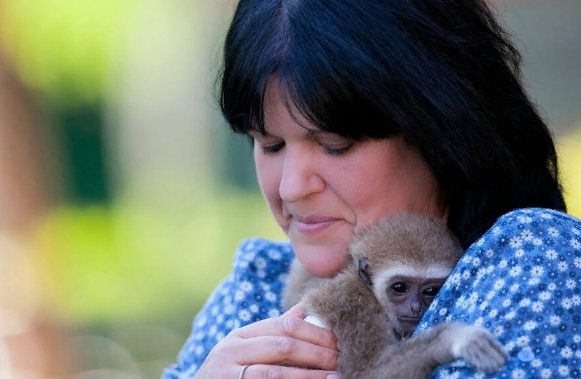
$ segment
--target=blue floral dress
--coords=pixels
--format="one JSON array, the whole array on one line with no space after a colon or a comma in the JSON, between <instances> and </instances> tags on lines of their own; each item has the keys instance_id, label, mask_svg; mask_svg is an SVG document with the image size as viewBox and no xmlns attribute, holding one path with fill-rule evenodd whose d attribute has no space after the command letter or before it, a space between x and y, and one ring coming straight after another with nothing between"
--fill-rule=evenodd
<instances>
[{"instance_id":1,"label":"blue floral dress","mask_svg":"<svg viewBox=\"0 0 581 379\"><path fill-rule=\"evenodd\" d=\"M532 208L516 210L501 217L492 228L470 247L459 262L420 323L418 330L425 329L442 322L454 320L485 327L499 340L510 356L508 363L500 370L488 376L473 370L462 360L440 367L434 374L433 378L581 378L581 221L561 212ZM193 331L178 357L178 362L163 373L163 379L192 378L213 346L231 330L265 318L277 316L282 313L280 303L284 282L294 255L289 243L250 239L242 243L237 252L232 274L216 289L194 321Z\"/></svg>"}]
</instances>

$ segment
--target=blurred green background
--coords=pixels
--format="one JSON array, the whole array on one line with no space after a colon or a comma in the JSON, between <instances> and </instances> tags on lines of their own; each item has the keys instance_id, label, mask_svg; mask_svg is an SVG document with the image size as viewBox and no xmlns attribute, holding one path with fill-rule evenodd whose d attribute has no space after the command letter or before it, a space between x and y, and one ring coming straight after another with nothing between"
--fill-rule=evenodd
<instances>
[{"instance_id":1,"label":"blurred green background","mask_svg":"<svg viewBox=\"0 0 581 379\"><path fill-rule=\"evenodd\" d=\"M234 0L0 0L0 40L6 62L28 90L26 110L35 113L27 139L18 138L19 127L0 126L0 139L15 140L23 160L3 164L15 173L3 180L0 159L0 210L9 209L0 215L0 250L16 252L0 255L0 265L19 268L11 282L0 289L12 295L0 300L0 320L27 320L0 332L0 378L159 378L162 368L173 362L189 331L191 320L212 289L228 273L235 247L245 237L284 238L270 217L255 182L249 142L230 133L219 115L214 86L221 62L221 46L234 6ZM496 8L524 54L526 86L556 135L571 214L581 215L581 79L581 27L578 21L581 7L579 0L530 1L495 1ZM8 191L9 179L29 176L37 192L27 197L26 186ZM22 347L37 345L36 356ZM26 215L24 223L15 223L19 212ZM34 203L27 212L13 208Z\"/></svg>"}]
</instances>

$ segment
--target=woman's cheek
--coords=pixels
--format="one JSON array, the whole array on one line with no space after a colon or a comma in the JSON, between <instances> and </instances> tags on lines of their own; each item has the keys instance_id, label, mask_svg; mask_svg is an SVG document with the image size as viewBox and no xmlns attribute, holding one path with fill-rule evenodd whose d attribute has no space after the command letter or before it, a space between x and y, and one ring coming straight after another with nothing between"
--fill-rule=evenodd
<instances>
[{"instance_id":1,"label":"woman's cheek","mask_svg":"<svg viewBox=\"0 0 581 379\"><path fill-rule=\"evenodd\" d=\"M280 226L284 228L282 223L283 219L282 210L282 202L280 198L279 191L280 180L281 176L280 172L277 168L276 161L271 158L255 153L255 164L258 182L260 190L268 205L273 215Z\"/></svg>"}]
</instances>

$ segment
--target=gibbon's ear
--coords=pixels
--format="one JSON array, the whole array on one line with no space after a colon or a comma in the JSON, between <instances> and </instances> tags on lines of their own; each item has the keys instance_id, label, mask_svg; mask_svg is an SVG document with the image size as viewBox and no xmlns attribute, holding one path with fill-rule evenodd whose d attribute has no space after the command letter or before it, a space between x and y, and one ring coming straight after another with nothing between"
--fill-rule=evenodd
<instances>
[{"instance_id":1,"label":"gibbon's ear","mask_svg":"<svg viewBox=\"0 0 581 379\"><path fill-rule=\"evenodd\" d=\"M369 273L370 267L367 257L362 257L359 259L358 266L358 275L362 282L369 287L372 288L373 283L372 281L370 271Z\"/></svg>"}]
</instances>

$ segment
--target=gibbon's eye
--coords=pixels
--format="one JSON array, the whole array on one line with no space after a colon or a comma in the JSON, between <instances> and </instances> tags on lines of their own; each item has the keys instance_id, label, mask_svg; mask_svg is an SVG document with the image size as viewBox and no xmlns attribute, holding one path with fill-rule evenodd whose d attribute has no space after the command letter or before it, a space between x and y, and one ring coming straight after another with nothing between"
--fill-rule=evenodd
<instances>
[{"instance_id":1,"label":"gibbon's eye","mask_svg":"<svg viewBox=\"0 0 581 379\"><path fill-rule=\"evenodd\" d=\"M422 293L424 295L433 297L436 296L439 291L441 287L437 286L433 286L425 289Z\"/></svg>"},{"instance_id":2,"label":"gibbon's eye","mask_svg":"<svg viewBox=\"0 0 581 379\"><path fill-rule=\"evenodd\" d=\"M407 289L406 284L402 282L396 282L398 283L394 283L391 287L392 290L397 293L405 293Z\"/></svg>"}]
</instances>

